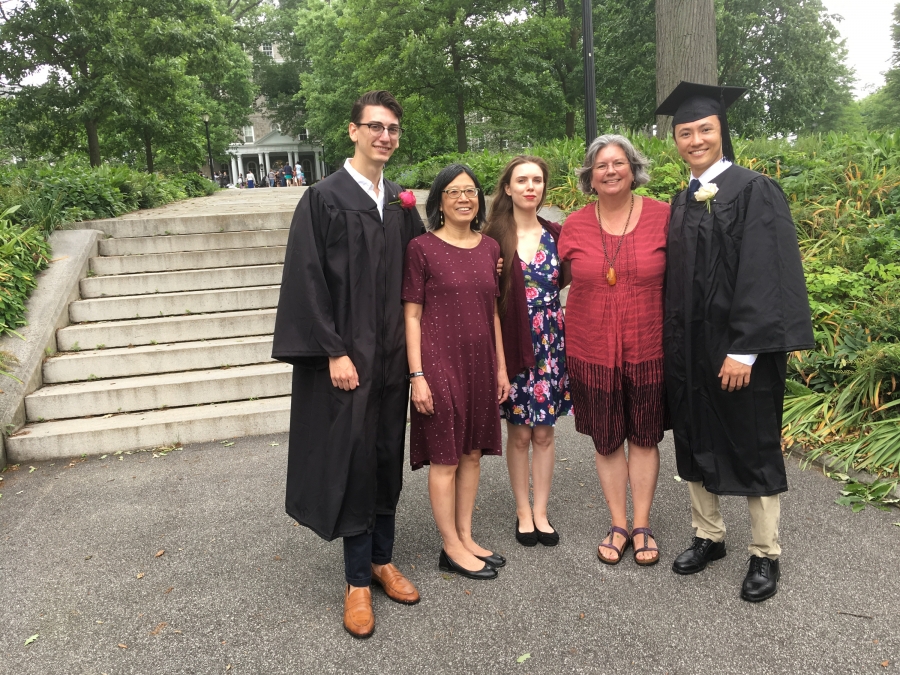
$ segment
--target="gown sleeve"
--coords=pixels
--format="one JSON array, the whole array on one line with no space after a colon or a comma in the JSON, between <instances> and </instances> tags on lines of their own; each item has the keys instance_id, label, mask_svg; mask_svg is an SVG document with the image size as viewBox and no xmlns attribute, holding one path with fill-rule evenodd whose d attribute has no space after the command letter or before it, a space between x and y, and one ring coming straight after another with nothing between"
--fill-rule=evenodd
<instances>
[{"instance_id":1,"label":"gown sleeve","mask_svg":"<svg viewBox=\"0 0 900 675\"><path fill-rule=\"evenodd\" d=\"M325 358L347 355L347 347L335 328L333 309L333 296L337 290L329 287L326 269L340 269L347 257L346 246L328 244L333 215L318 190L309 188L300 200L292 221L287 246L273 340L273 358L296 365L320 365Z\"/></svg>"},{"instance_id":2,"label":"gown sleeve","mask_svg":"<svg viewBox=\"0 0 900 675\"><path fill-rule=\"evenodd\" d=\"M731 236L740 240L734 291L729 318L729 354L755 354L792 351L814 347L809 303L796 232L787 201L782 191L770 178L760 176L745 187L743 217L739 217Z\"/></svg>"}]
</instances>

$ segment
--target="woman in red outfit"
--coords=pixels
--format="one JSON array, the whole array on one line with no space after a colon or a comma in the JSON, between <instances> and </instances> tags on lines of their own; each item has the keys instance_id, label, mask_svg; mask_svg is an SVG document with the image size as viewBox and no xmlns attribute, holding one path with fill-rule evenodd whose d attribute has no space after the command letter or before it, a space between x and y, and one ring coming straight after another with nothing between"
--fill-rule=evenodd
<instances>
[{"instance_id":1,"label":"woman in red outfit","mask_svg":"<svg viewBox=\"0 0 900 675\"><path fill-rule=\"evenodd\" d=\"M603 135L590 145L579 173L579 188L598 199L570 215L565 223L559 245L560 258L570 270L572 284L566 307L567 362L577 430L592 437L596 450L596 468L613 523L597 551L602 563L617 564L631 543L635 543L634 560L640 565L652 565L659 561L659 551L648 523L659 470L658 444L667 426L663 366L663 286L669 213L669 205L634 194L633 189L648 182L648 162L623 135ZM630 483L633 506L633 530L628 531L626 500ZM628 439L628 455L623 444Z\"/></svg>"},{"instance_id":2,"label":"woman in red outfit","mask_svg":"<svg viewBox=\"0 0 900 675\"><path fill-rule=\"evenodd\" d=\"M479 233L484 222L485 204L481 187L469 168L455 163L441 171L434 181L426 205L429 232L412 240L407 247L402 292L405 316L407 353L411 384L410 462L415 470L429 463L429 494L434 517L443 541L438 567L478 580L497 577L496 568L505 565L505 558L477 544L472 537L472 517L479 481L481 456L502 454L501 430L497 404L507 398L509 387L497 308L498 287L496 270L501 250L496 241Z\"/></svg>"}]
</instances>

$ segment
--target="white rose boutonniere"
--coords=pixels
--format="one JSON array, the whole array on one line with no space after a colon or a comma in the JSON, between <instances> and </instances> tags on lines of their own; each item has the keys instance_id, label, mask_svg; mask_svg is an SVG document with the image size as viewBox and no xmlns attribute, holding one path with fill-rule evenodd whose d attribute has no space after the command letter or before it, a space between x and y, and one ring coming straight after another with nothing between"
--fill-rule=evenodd
<instances>
[{"instance_id":1,"label":"white rose boutonniere","mask_svg":"<svg viewBox=\"0 0 900 675\"><path fill-rule=\"evenodd\" d=\"M718 191L718 186L714 183L708 183L697 190L694 195L694 199L699 202L705 202L709 212L711 212L711 203Z\"/></svg>"}]
</instances>

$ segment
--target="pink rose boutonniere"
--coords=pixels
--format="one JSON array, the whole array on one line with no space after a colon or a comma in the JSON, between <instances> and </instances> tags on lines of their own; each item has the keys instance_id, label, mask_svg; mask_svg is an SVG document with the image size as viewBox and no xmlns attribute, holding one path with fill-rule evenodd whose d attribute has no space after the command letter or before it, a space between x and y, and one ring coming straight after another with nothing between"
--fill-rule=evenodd
<instances>
[{"instance_id":1,"label":"pink rose boutonniere","mask_svg":"<svg viewBox=\"0 0 900 675\"><path fill-rule=\"evenodd\" d=\"M398 204L405 209L413 209L416 205L416 198L414 194L411 190L406 190L399 193L396 200L388 203L391 204Z\"/></svg>"}]
</instances>

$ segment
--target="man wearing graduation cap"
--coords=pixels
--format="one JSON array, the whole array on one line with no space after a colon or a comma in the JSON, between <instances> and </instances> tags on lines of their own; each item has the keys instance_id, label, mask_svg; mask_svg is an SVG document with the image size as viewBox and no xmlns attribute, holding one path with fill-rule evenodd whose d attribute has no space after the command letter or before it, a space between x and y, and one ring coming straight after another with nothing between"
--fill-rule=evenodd
<instances>
[{"instance_id":1,"label":"man wearing graduation cap","mask_svg":"<svg viewBox=\"0 0 900 675\"><path fill-rule=\"evenodd\" d=\"M746 90L681 82L657 110L656 115L672 115L675 145L692 172L689 187L674 198L669 229L664 328L667 392L671 411L679 476L688 481L695 534L691 546L674 560L673 571L679 574L695 574L726 554L725 527L719 508L719 495L747 496L752 532L749 569L742 586L741 598L755 603L775 596L780 575L779 555L780 494L788 489L781 447L782 410L788 352L814 347L809 305L795 228L786 198L778 185L766 176L736 165L725 112Z\"/></svg>"}]
</instances>

